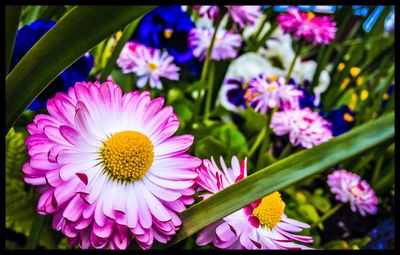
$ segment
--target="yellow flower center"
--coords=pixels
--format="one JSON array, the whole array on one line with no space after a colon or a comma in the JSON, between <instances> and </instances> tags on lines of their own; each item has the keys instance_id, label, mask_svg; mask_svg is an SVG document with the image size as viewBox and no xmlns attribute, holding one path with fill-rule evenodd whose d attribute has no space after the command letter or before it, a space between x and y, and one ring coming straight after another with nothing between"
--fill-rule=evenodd
<instances>
[{"instance_id":1,"label":"yellow flower center","mask_svg":"<svg viewBox=\"0 0 400 255\"><path fill-rule=\"evenodd\" d=\"M345 113L343 117L346 122L353 122L354 118L348 113Z\"/></svg>"},{"instance_id":2,"label":"yellow flower center","mask_svg":"<svg viewBox=\"0 0 400 255\"><path fill-rule=\"evenodd\" d=\"M259 219L260 223L261 226L271 228L271 229L277 225L280 221L284 212L284 204L281 198L281 196L279 192L275 191L275 192L263 198L261 202L258 206L253 212L253 216L257 217Z\"/></svg>"},{"instance_id":3,"label":"yellow flower center","mask_svg":"<svg viewBox=\"0 0 400 255\"><path fill-rule=\"evenodd\" d=\"M155 71L158 67L158 65L154 63L150 62L149 64L148 62L148 67L153 71Z\"/></svg>"},{"instance_id":4,"label":"yellow flower center","mask_svg":"<svg viewBox=\"0 0 400 255\"><path fill-rule=\"evenodd\" d=\"M276 81L278 80L278 76L276 75L272 76L270 76L265 79L269 82Z\"/></svg>"},{"instance_id":5,"label":"yellow flower center","mask_svg":"<svg viewBox=\"0 0 400 255\"><path fill-rule=\"evenodd\" d=\"M351 186L351 190L353 194L353 195L358 196L362 193L361 192L358 188L357 185L353 185Z\"/></svg>"},{"instance_id":6,"label":"yellow flower center","mask_svg":"<svg viewBox=\"0 0 400 255\"><path fill-rule=\"evenodd\" d=\"M356 77L361 71L361 68L357 67L351 67L350 69L350 73L352 77Z\"/></svg>"},{"instance_id":7,"label":"yellow flower center","mask_svg":"<svg viewBox=\"0 0 400 255\"><path fill-rule=\"evenodd\" d=\"M267 92L272 92L276 90L277 88L278 87L274 84L271 85L266 88Z\"/></svg>"},{"instance_id":8,"label":"yellow flower center","mask_svg":"<svg viewBox=\"0 0 400 255\"><path fill-rule=\"evenodd\" d=\"M168 28L164 30L164 37L167 39L171 38L172 34L173 34L173 30Z\"/></svg>"},{"instance_id":9,"label":"yellow flower center","mask_svg":"<svg viewBox=\"0 0 400 255\"><path fill-rule=\"evenodd\" d=\"M315 16L316 15L312 12L308 12L308 18L307 16L308 21L311 21Z\"/></svg>"},{"instance_id":10,"label":"yellow flower center","mask_svg":"<svg viewBox=\"0 0 400 255\"><path fill-rule=\"evenodd\" d=\"M137 131L124 131L113 134L105 143L100 152L106 171L112 179L131 182L141 179L152 165L154 156L153 144L147 136Z\"/></svg>"}]
</instances>

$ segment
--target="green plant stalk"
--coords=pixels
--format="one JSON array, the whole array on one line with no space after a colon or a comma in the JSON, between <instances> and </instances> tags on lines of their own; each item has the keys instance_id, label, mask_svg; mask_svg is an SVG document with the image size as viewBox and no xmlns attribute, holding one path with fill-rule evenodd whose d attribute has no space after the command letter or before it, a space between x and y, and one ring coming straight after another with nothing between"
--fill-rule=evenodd
<instances>
[{"instance_id":1,"label":"green plant stalk","mask_svg":"<svg viewBox=\"0 0 400 255\"><path fill-rule=\"evenodd\" d=\"M18 27L19 20L22 8L22 6L6 6L6 12L5 10L6 16L6 54L5 61L6 59L5 69L5 73L7 73L10 64L14 46L16 34Z\"/></svg>"},{"instance_id":2,"label":"green plant stalk","mask_svg":"<svg viewBox=\"0 0 400 255\"><path fill-rule=\"evenodd\" d=\"M297 59L300 54L301 49L304 41L302 38L298 43L297 47L293 61L292 61L287 74L286 77L286 83L288 82L290 78L295 65Z\"/></svg>"},{"instance_id":3,"label":"green plant stalk","mask_svg":"<svg viewBox=\"0 0 400 255\"><path fill-rule=\"evenodd\" d=\"M199 117L201 111L200 110L202 103L203 96L201 92L203 88L207 83L207 77L209 70L211 59L211 55L214 44L218 29L222 19L222 15L220 14L216 21L215 28L211 41L210 46L207 51L206 56L204 63L203 69L202 70L200 82L198 86L198 96L196 100L196 104L194 118L194 123L196 123Z\"/></svg>"},{"instance_id":4,"label":"green plant stalk","mask_svg":"<svg viewBox=\"0 0 400 255\"><path fill-rule=\"evenodd\" d=\"M208 79L208 90L206 99L205 112L204 118L207 119L209 118L211 109L212 101L212 95L214 87L215 81L215 76L216 66L211 61L210 66L211 66Z\"/></svg>"},{"instance_id":5,"label":"green plant stalk","mask_svg":"<svg viewBox=\"0 0 400 255\"><path fill-rule=\"evenodd\" d=\"M340 209L342 208L344 204L343 203L339 203L334 207L332 208L323 215L318 221L313 223L311 227L312 228L313 228L324 222L327 219L335 213Z\"/></svg>"},{"instance_id":6,"label":"green plant stalk","mask_svg":"<svg viewBox=\"0 0 400 255\"><path fill-rule=\"evenodd\" d=\"M145 13L153 8L153 6L80 6L73 9L60 20L27 52L6 78L6 91L5 95L6 107L6 126L5 131L9 130L27 106L65 69L94 46L131 21L141 16ZM67 38L69 40L60 40L60 36ZM101 19L97 17L108 17Z\"/></svg>"},{"instance_id":7,"label":"green plant stalk","mask_svg":"<svg viewBox=\"0 0 400 255\"><path fill-rule=\"evenodd\" d=\"M275 19L271 25L271 27L265 34L261 39L262 40L257 41L257 42L253 48L252 49L253 52L257 52L260 47L264 44L266 43L266 42L270 37L274 31L277 28L278 24L278 23Z\"/></svg>"},{"instance_id":8,"label":"green plant stalk","mask_svg":"<svg viewBox=\"0 0 400 255\"><path fill-rule=\"evenodd\" d=\"M32 224L31 230L29 236L27 240L26 247L24 248L29 249L35 249L39 240L41 231L43 226L44 218L46 218L42 215L37 214L34 218Z\"/></svg>"},{"instance_id":9,"label":"green plant stalk","mask_svg":"<svg viewBox=\"0 0 400 255\"><path fill-rule=\"evenodd\" d=\"M268 10L268 13L265 13L256 32L253 37L253 41L254 40L251 47L252 51L254 49L258 41L258 39L265 25L267 20L270 15L270 10ZM273 7L269 8L272 9L272 8Z\"/></svg>"},{"instance_id":10,"label":"green plant stalk","mask_svg":"<svg viewBox=\"0 0 400 255\"><path fill-rule=\"evenodd\" d=\"M279 160L287 157L290 153L292 149L292 144L291 146L290 140L287 145L285 147L278 159L279 159Z\"/></svg>"},{"instance_id":11,"label":"green plant stalk","mask_svg":"<svg viewBox=\"0 0 400 255\"><path fill-rule=\"evenodd\" d=\"M100 82L104 82L112 71L112 69L115 65L116 61L120 54L124 46L134 32L141 18L139 18L134 21L125 27L122 33L122 35L119 39L115 46L113 51L109 59L108 60L106 65L101 73L100 78Z\"/></svg>"},{"instance_id":12,"label":"green plant stalk","mask_svg":"<svg viewBox=\"0 0 400 255\"><path fill-rule=\"evenodd\" d=\"M319 173L339 163L350 159L366 151L387 141L394 139L394 113L393 111L375 120L361 125L344 134L312 148L307 150L303 150L273 164L250 175L246 178L230 186L184 211L179 215L183 223L181 229L177 234L171 245L175 244L192 235L198 231L218 220L271 193L282 189L314 174Z\"/></svg>"},{"instance_id":13,"label":"green plant stalk","mask_svg":"<svg viewBox=\"0 0 400 255\"><path fill-rule=\"evenodd\" d=\"M377 160L373 173L371 181L371 186L374 187L377 183L378 179L380 176L382 165L385 158L385 154L383 155L381 155Z\"/></svg>"},{"instance_id":14,"label":"green plant stalk","mask_svg":"<svg viewBox=\"0 0 400 255\"><path fill-rule=\"evenodd\" d=\"M273 115L278 109L277 105L267 116L267 118L265 127L266 129L265 133L265 137L263 140L263 142L260 149L258 158L256 166L257 169L259 169L264 166L264 154L267 153L268 149L269 149L270 135L270 129L271 131L270 125L271 119Z\"/></svg>"},{"instance_id":15,"label":"green plant stalk","mask_svg":"<svg viewBox=\"0 0 400 255\"><path fill-rule=\"evenodd\" d=\"M263 140L267 132L268 128L267 126L264 126L262 130L259 133L247 156L249 157L247 158L251 158L256 150Z\"/></svg>"}]
</instances>

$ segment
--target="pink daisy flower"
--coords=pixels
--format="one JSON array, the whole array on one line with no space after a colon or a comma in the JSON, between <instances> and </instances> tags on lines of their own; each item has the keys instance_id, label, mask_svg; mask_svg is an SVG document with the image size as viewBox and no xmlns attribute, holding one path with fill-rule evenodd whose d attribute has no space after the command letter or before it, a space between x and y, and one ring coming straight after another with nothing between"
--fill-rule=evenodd
<instances>
[{"instance_id":1,"label":"pink daisy flower","mask_svg":"<svg viewBox=\"0 0 400 255\"><path fill-rule=\"evenodd\" d=\"M245 98L255 110L265 114L268 109L272 109L277 106L278 106L284 109L288 109L295 108L299 106L299 98L303 95L302 91L295 88L295 86L285 85L285 78L281 77L266 77L263 73L249 82L249 86L245 94Z\"/></svg>"},{"instance_id":2,"label":"pink daisy flower","mask_svg":"<svg viewBox=\"0 0 400 255\"><path fill-rule=\"evenodd\" d=\"M337 28L336 27L336 23L332 21L332 16L316 16L311 12L306 13L302 12L295 8L292 7L288 9L287 13L281 14L278 17L278 21L280 26L285 33L290 33L294 38L299 39L304 38L307 42L311 42L315 45L322 44L329 44L335 37Z\"/></svg>"},{"instance_id":3,"label":"pink daisy flower","mask_svg":"<svg viewBox=\"0 0 400 255\"><path fill-rule=\"evenodd\" d=\"M261 6L257 5L225 5L226 8L233 21L238 24L242 29L247 25L254 25L257 18L259 18L262 14L261 10ZM219 7L215 5L202 5L204 6L195 5L193 9L199 11L199 16L202 17L207 16L211 19L215 19L217 16L219 11Z\"/></svg>"},{"instance_id":4,"label":"pink daisy flower","mask_svg":"<svg viewBox=\"0 0 400 255\"><path fill-rule=\"evenodd\" d=\"M289 218L285 215L284 210L285 204L282 200L279 192L275 192L225 217L210 225L200 232L196 241L197 245L206 245L212 242L214 246L223 249L311 249L294 241L309 243L313 242L312 237L298 235L292 234L300 231L304 228L309 228L309 225ZM220 161L222 172L219 168L213 158L203 160L203 164L197 169L198 176L196 180L200 187L209 192L200 196L203 200L227 187L247 177L247 158L240 163L236 156L231 158L231 168L227 167L221 156Z\"/></svg>"},{"instance_id":5,"label":"pink daisy flower","mask_svg":"<svg viewBox=\"0 0 400 255\"><path fill-rule=\"evenodd\" d=\"M236 57L238 53L238 49L237 48L241 46L242 40L241 36L227 31L223 29L219 29L217 32L212 51L211 55L211 59L215 60L232 59ZM201 60L205 59L207 51L210 46L212 38L214 33L214 29L202 28L195 28L190 31L189 38L189 43L191 48L193 48L193 55Z\"/></svg>"},{"instance_id":6,"label":"pink daisy flower","mask_svg":"<svg viewBox=\"0 0 400 255\"><path fill-rule=\"evenodd\" d=\"M148 82L151 87L161 89L162 85L161 78L166 78L170 80L179 80L179 72L180 68L173 64L174 57L165 52L161 52L161 50L149 48L143 45L132 42L128 42L124 47L117 61L118 66L120 67L123 73L135 73L139 78L136 85L140 88L144 87Z\"/></svg>"},{"instance_id":7,"label":"pink daisy flower","mask_svg":"<svg viewBox=\"0 0 400 255\"><path fill-rule=\"evenodd\" d=\"M351 172L341 169L343 170L337 170L330 174L327 182L330 187L331 192L335 194L335 198L339 201L344 203L349 202L352 212L359 212L363 217L367 214L377 214L377 209L378 199L376 196L374 191L365 180L361 180L360 176Z\"/></svg>"},{"instance_id":8,"label":"pink daisy flower","mask_svg":"<svg viewBox=\"0 0 400 255\"><path fill-rule=\"evenodd\" d=\"M313 112L310 108L307 107L302 109L298 108L292 109L286 109L286 110L274 113L272 117L270 126L274 131L276 135L281 136L288 134L290 142L295 146L300 145L307 149L329 140L332 138L332 133L329 127L330 123L321 117L317 112Z\"/></svg>"},{"instance_id":9,"label":"pink daisy flower","mask_svg":"<svg viewBox=\"0 0 400 255\"><path fill-rule=\"evenodd\" d=\"M193 143L193 135L172 136L180 126L172 107L168 106L163 107L164 98L150 99L150 91L122 93L121 87L110 81L103 83L79 82L69 89L68 94L57 93L55 97L48 100L47 109L49 114L38 114L27 128L30 134L25 141L31 159L23 165L24 181L37 187L37 191L41 194L37 207L38 213L42 215L53 215L52 225L54 229L62 231L68 238L71 245L78 244L82 249L97 248L126 249L133 236L140 247L147 250L153 245L154 239L162 243L167 243L175 234L182 223L177 213L184 211L185 206L193 202L195 171L202 161L185 153Z\"/></svg>"}]
</instances>

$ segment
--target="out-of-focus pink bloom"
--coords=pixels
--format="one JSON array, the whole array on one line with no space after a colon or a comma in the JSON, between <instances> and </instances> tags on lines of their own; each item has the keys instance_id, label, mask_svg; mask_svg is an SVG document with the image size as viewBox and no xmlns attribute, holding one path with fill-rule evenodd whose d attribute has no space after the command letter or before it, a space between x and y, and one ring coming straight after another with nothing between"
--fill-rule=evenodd
<instances>
[{"instance_id":1,"label":"out-of-focus pink bloom","mask_svg":"<svg viewBox=\"0 0 400 255\"><path fill-rule=\"evenodd\" d=\"M143 45L133 42L128 42L124 47L117 61L118 66L120 67L123 73L135 73L139 78L136 85L140 88L144 87L148 82L151 87L161 89L162 87L161 78L166 78L170 80L179 80L179 72L180 68L173 64L174 58L166 52L161 52L161 50L149 48Z\"/></svg>"},{"instance_id":2,"label":"out-of-focus pink bloom","mask_svg":"<svg viewBox=\"0 0 400 255\"><path fill-rule=\"evenodd\" d=\"M242 29L247 25L254 25L256 19L260 17L262 14L261 10L261 6L257 5L226 5L225 7L235 23L237 23ZM193 9L199 11L200 17L207 16L211 19L215 19L220 11L218 6L214 5L205 5L203 6L195 5Z\"/></svg>"},{"instance_id":3,"label":"out-of-focus pink bloom","mask_svg":"<svg viewBox=\"0 0 400 255\"><path fill-rule=\"evenodd\" d=\"M219 10L218 6L214 5L195 5L193 8L194 10L199 11L199 16L202 17L207 16L211 19L215 19L217 17Z\"/></svg>"},{"instance_id":4,"label":"out-of-focus pink bloom","mask_svg":"<svg viewBox=\"0 0 400 255\"><path fill-rule=\"evenodd\" d=\"M211 59L219 61L217 60L231 59L236 57L238 53L238 49L237 48L241 46L242 40L241 36L225 30L220 28L217 32L212 51L211 55ZM202 28L195 28L190 31L189 38L189 43L191 48L192 46L194 56L201 60L205 59L207 51L210 46L212 38L214 33L214 29Z\"/></svg>"},{"instance_id":5,"label":"out-of-focus pink bloom","mask_svg":"<svg viewBox=\"0 0 400 255\"><path fill-rule=\"evenodd\" d=\"M249 102L251 107L253 107L255 111L258 111L265 115L268 109L272 109L278 106L283 109L290 109L299 107L299 98L304 95L301 90L297 90L295 86L287 85L285 83L285 78L281 77L266 77L263 73L249 82L249 86L244 97Z\"/></svg>"},{"instance_id":6,"label":"out-of-focus pink bloom","mask_svg":"<svg viewBox=\"0 0 400 255\"><path fill-rule=\"evenodd\" d=\"M122 93L121 88L113 82L108 81L103 83L79 82L69 89L68 94L59 93L47 103L48 114L38 114L27 128L30 134L25 141L30 159L22 167L25 182L38 187L37 191L41 194L36 208L40 215L53 215L52 226L68 237L69 244L78 245L83 249L126 249L134 236L140 248L149 249L156 240L162 243L168 243L180 228L181 222L178 213L186 209L186 205L193 203L195 171L202 161L185 153L193 143L193 135L173 136L179 126L179 121L171 106L163 106L164 98L150 99L150 91Z\"/></svg>"},{"instance_id":7,"label":"out-of-focus pink bloom","mask_svg":"<svg viewBox=\"0 0 400 255\"><path fill-rule=\"evenodd\" d=\"M273 193L248 205L210 225L201 231L196 240L197 245L206 245L212 242L214 246L223 249L311 249L296 242L309 243L313 242L312 237L293 234L301 231L305 228L310 228L307 224L288 218L284 212L285 203L282 200L278 191ZM196 181L202 189L210 192L199 196L203 199L206 199L214 194L235 183L247 177L247 158L240 163L236 156L231 158L231 167L227 167L221 156L220 161L222 172L213 158L203 160L203 164L196 170L198 174Z\"/></svg>"},{"instance_id":8,"label":"out-of-focus pink bloom","mask_svg":"<svg viewBox=\"0 0 400 255\"><path fill-rule=\"evenodd\" d=\"M280 26L285 33L290 33L294 38L299 39L304 38L307 42L311 42L315 45L322 44L329 44L335 37L337 29L336 27L336 23L332 21L332 16L323 16L323 17L314 15L312 12L305 13L300 11L296 8L292 7L288 9L287 13L280 14L278 17L278 21Z\"/></svg>"},{"instance_id":9,"label":"out-of-focus pink bloom","mask_svg":"<svg viewBox=\"0 0 400 255\"><path fill-rule=\"evenodd\" d=\"M270 126L274 131L276 135L281 136L288 134L290 142L295 146L300 145L307 149L329 140L332 138L332 133L329 127L330 123L321 117L317 112L313 112L310 108L307 107L302 109L298 108L292 109L288 109L279 112L275 112L272 117Z\"/></svg>"},{"instance_id":10,"label":"out-of-focus pink bloom","mask_svg":"<svg viewBox=\"0 0 400 255\"><path fill-rule=\"evenodd\" d=\"M262 15L262 13L259 5L249 5L251 6L243 5L229 5L225 7L227 8L230 15L234 21L235 22L242 28L244 28L246 24L247 25L254 25L256 20Z\"/></svg>"},{"instance_id":11,"label":"out-of-focus pink bloom","mask_svg":"<svg viewBox=\"0 0 400 255\"><path fill-rule=\"evenodd\" d=\"M335 198L339 201L345 203L349 201L352 212L359 212L363 217L367 214L377 214L377 209L378 199L376 196L374 190L370 186L365 180L361 180L360 176L351 172L341 169L343 170L337 170L330 174L327 182L330 187L331 192L335 194Z\"/></svg>"}]
</instances>

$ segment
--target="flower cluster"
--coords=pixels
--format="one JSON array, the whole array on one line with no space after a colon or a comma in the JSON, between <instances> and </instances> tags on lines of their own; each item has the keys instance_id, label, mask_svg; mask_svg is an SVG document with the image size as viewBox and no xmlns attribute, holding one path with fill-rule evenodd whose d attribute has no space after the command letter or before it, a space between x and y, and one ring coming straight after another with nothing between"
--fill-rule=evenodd
<instances>
[{"instance_id":1,"label":"flower cluster","mask_svg":"<svg viewBox=\"0 0 400 255\"><path fill-rule=\"evenodd\" d=\"M301 12L296 8L289 8L287 12L278 16L278 21L280 26L285 33L289 33L296 39L303 39L316 45L323 44L328 44L335 38L336 30L336 23L332 21L332 17L326 16L321 17L317 16L311 12L305 13Z\"/></svg>"}]
</instances>

